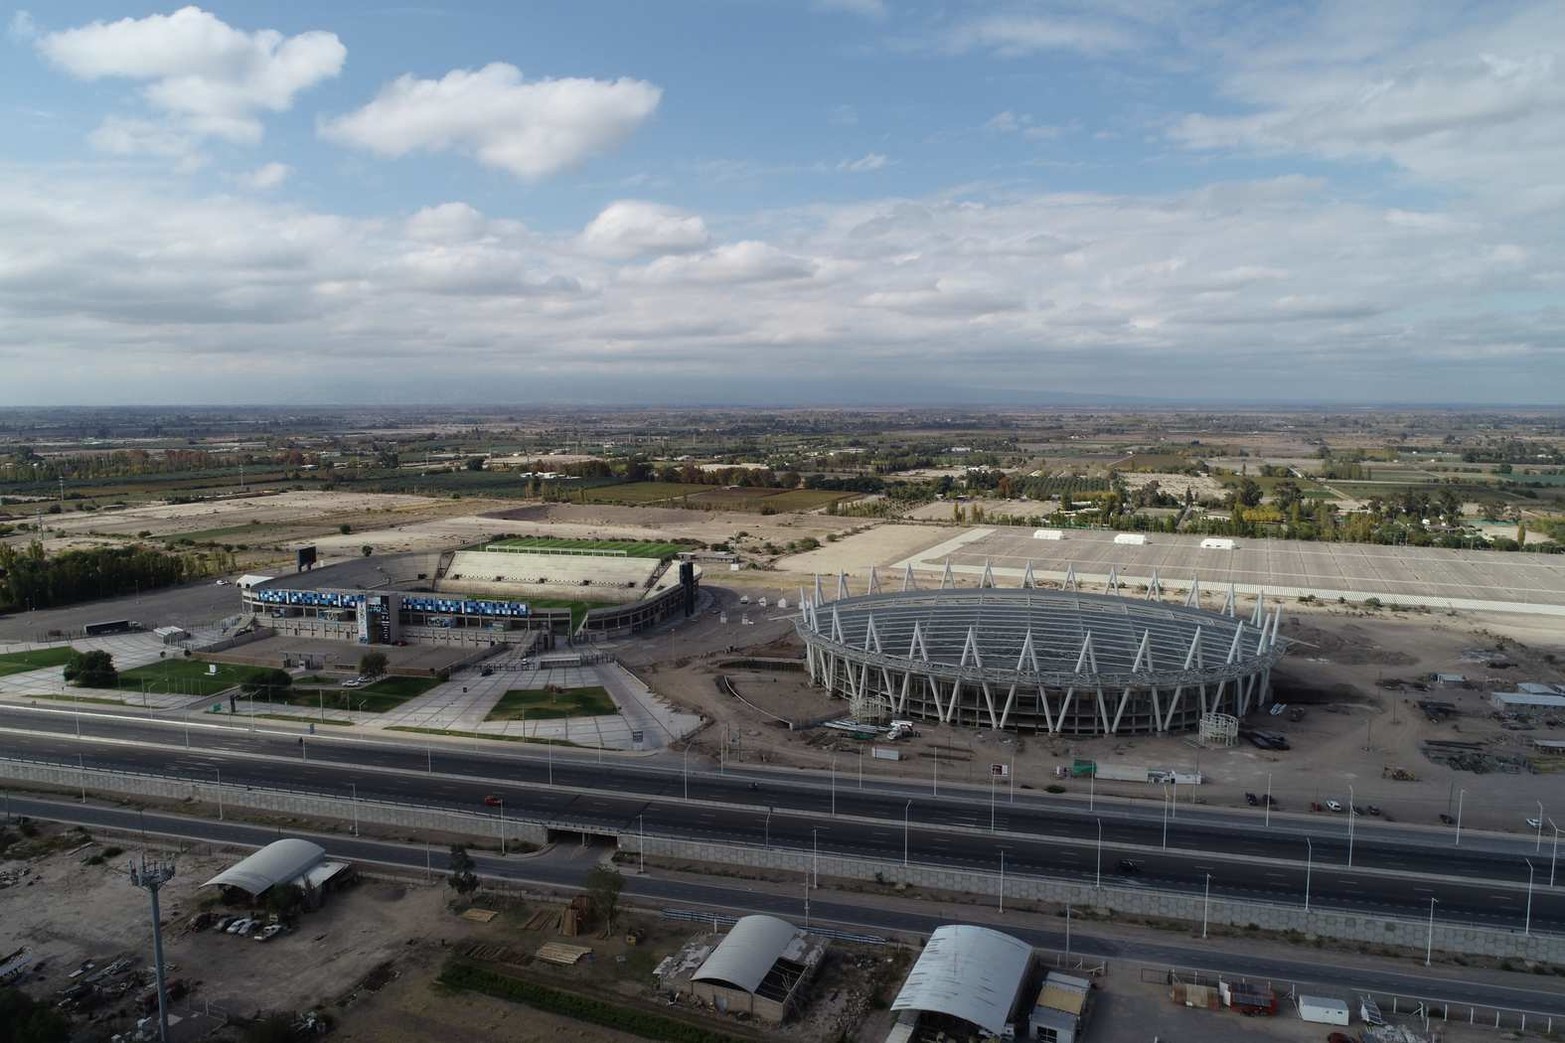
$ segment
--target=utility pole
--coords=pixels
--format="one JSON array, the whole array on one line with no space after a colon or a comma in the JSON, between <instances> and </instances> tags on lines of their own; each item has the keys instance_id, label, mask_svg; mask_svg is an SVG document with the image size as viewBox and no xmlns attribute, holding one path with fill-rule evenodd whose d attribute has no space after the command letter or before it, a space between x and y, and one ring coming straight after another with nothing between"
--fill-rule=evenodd
<instances>
[{"instance_id":1,"label":"utility pole","mask_svg":"<svg viewBox=\"0 0 1565 1043\"><path fill-rule=\"evenodd\" d=\"M161 935L159 893L162 886L175 875L175 866L170 862L149 863L144 855L141 864L130 863L129 876L133 885L147 890L150 896L153 936L155 976L158 1002L159 1036L160 1043L168 1043L168 1022L166 1000L165 968Z\"/></svg>"}]
</instances>

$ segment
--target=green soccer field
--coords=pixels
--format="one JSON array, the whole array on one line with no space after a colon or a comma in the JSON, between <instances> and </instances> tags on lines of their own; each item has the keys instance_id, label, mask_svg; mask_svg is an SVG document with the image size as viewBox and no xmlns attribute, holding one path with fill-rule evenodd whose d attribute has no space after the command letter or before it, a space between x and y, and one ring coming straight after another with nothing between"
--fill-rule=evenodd
<instances>
[{"instance_id":1,"label":"green soccer field","mask_svg":"<svg viewBox=\"0 0 1565 1043\"><path fill-rule=\"evenodd\" d=\"M673 557L681 549L679 545L667 542L628 540L599 540L544 537L520 537L496 542L488 546L524 550L552 550L609 553L621 553L626 556L662 559Z\"/></svg>"},{"instance_id":2,"label":"green soccer field","mask_svg":"<svg viewBox=\"0 0 1565 1043\"><path fill-rule=\"evenodd\" d=\"M74 649L67 647L54 647L29 651L0 654L0 677L45 668L63 666L74 653Z\"/></svg>"}]
</instances>

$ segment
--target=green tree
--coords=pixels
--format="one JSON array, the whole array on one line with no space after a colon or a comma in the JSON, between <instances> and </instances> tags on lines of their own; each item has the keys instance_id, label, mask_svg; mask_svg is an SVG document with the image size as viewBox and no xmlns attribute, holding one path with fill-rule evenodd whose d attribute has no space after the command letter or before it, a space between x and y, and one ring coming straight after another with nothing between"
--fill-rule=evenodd
<instances>
[{"instance_id":1,"label":"green tree","mask_svg":"<svg viewBox=\"0 0 1565 1043\"><path fill-rule=\"evenodd\" d=\"M368 557L373 554L373 545L365 545L361 546L361 556Z\"/></svg>"},{"instance_id":2,"label":"green tree","mask_svg":"<svg viewBox=\"0 0 1565 1043\"><path fill-rule=\"evenodd\" d=\"M474 472L483 471L485 464L484 458L480 456L474 456L466 459L465 464L466 471Z\"/></svg>"},{"instance_id":3,"label":"green tree","mask_svg":"<svg viewBox=\"0 0 1565 1043\"><path fill-rule=\"evenodd\" d=\"M452 844L450 850L449 860L451 873L447 881L452 889L465 898L477 890L480 883L475 871L476 867L464 844Z\"/></svg>"},{"instance_id":4,"label":"green tree","mask_svg":"<svg viewBox=\"0 0 1565 1043\"><path fill-rule=\"evenodd\" d=\"M585 884L594 909L606 929L613 930L617 916L618 903L623 887L623 879L619 871L611 866L597 865L589 873Z\"/></svg>"},{"instance_id":5,"label":"green tree","mask_svg":"<svg viewBox=\"0 0 1565 1043\"><path fill-rule=\"evenodd\" d=\"M367 652L362 655L358 667L360 674L367 677L379 677L386 673L388 662L386 654L381 652Z\"/></svg>"},{"instance_id":6,"label":"green tree","mask_svg":"<svg viewBox=\"0 0 1565 1043\"><path fill-rule=\"evenodd\" d=\"M263 695L272 696L290 687L292 683L292 676L285 670L277 668L257 670L241 683L241 690L248 696L254 697Z\"/></svg>"},{"instance_id":7,"label":"green tree","mask_svg":"<svg viewBox=\"0 0 1565 1043\"><path fill-rule=\"evenodd\" d=\"M118 681L117 671L114 667L111 654L106 651L96 650L84 652L74 652L64 668L64 679L79 687L96 688L115 688Z\"/></svg>"},{"instance_id":8,"label":"green tree","mask_svg":"<svg viewBox=\"0 0 1565 1043\"><path fill-rule=\"evenodd\" d=\"M0 986L0 1043L65 1043L70 1037L69 1024L66 1018L45 1004L37 1002L19 989Z\"/></svg>"},{"instance_id":9,"label":"green tree","mask_svg":"<svg viewBox=\"0 0 1565 1043\"><path fill-rule=\"evenodd\" d=\"M1245 507L1254 507L1260 505L1263 495L1263 491L1260 485L1251 478L1243 478L1236 489L1234 496L1237 503Z\"/></svg>"}]
</instances>

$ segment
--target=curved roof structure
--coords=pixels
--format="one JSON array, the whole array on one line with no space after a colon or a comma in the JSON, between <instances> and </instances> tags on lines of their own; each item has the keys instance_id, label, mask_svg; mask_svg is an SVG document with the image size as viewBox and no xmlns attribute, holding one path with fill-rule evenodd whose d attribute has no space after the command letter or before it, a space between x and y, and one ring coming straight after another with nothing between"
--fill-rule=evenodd
<instances>
[{"instance_id":1,"label":"curved roof structure","mask_svg":"<svg viewBox=\"0 0 1565 1043\"><path fill-rule=\"evenodd\" d=\"M263 893L274 885L294 881L325 860L325 849L314 843L299 838L286 838L273 842L207 881L202 886L217 885L238 888L254 896Z\"/></svg>"},{"instance_id":2,"label":"curved roof structure","mask_svg":"<svg viewBox=\"0 0 1565 1043\"><path fill-rule=\"evenodd\" d=\"M893 1004L891 1009L939 1013L959 1018L997 1036L1002 1034L1030 968L1032 949L1027 943L992 929L969 925L942 926L933 933Z\"/></svg>"},{"instance_id":3,"label":"curved roof structure","mask_svg":"<svg viewBox=\"0 0 1565 1043\"><path fill-rule=\"evenodd\" d=\"M692 976L692 980L719 982L748 992L755 992L772 967L785 953L799 931L794 925L778 918L765 915L749 915L739 919L723 940Z\"/></svg>"},{"instance_id":4,"label":"curved roof structure","mask_svg":"<svg viewBox=\"0 0 1565 1043\"><path fill-rule=\"evenodd\" d=\"M810 639L862 657L879 655L900 661L915 660L931 667L1008 681L1015 675L1049 684L1070 684L1088 676L1106 685L1136 683L1157 672L1177 673L1185 668L1192 645L1204 648L1207 661L1221 662L1232 647L1235 661L1216 667L1215 673L1248 671L1257 661L1269 663L1281 655L1281 647L1262 625L1197 609L1158 601L1034 588L1010 589L983 588L882 593L846 598L814 607Z\"/></svg>"}]
</instances>

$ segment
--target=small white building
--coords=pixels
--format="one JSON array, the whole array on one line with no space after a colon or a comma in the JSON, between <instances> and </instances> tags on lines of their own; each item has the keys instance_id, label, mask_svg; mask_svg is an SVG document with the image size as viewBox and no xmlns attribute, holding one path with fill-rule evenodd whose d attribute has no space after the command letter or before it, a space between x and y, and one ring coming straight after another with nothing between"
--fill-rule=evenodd
<instances>
[{"instance_id":1,"label":"small white building","mask_svg":"<svg viewBox=\"0 0 1565 1043\"><path fill-rule=\"evenodd\" d=\"M1059 529L1035 529L1031 537L1035 539L1057 541L1064 539L1064 532Z\"/></svg>"},{"instance_id":2,"label":"small white building","mask_svg":"<svg viewBox=\"0 0 1565 1043\"><path fill-rule=\"evenodd\" d=\"M1516 692L1496 692L1491 694L1490 700L1495 709L1501 711L1522 711L1565 710L1565 695L1535 694L1523 691Z\"/></svg>"},{"instance_id":3,"label":"small white building","mask_svg":"<svg viewBox=\"0 0 1565 1043\"><path fill-rule=\"evenodd\" d=\"M1301 1020L1312 1023L1345 1026L1350 1024L1350 1011L1347 1002L1335 998L1317 997L1299 995L1297 999L1298 1009Z\"/></svg>"},{"instance_id":4,"label":"small white building","mask_svg":"<svg viewBox=\"0 0 1565 1043\"><path fill-rule=\"evenodd\" d=\"M1113 542L1118 545L1146 545L1148 541L1147 535L1143 533L1118 533L1114 538Z\"/></svg>"},{"instance_id":5,"label":"small white building","mask_svg":"<svg viewBox=\"0 0 1565 1043\"><path fill-rule=\"evenodd\" d=\"M1233 538L1219 537L1203 538L1200 544L1201 549L1231 551L1236 549L1236 542Z\"/></svg>"}]
</instances>

